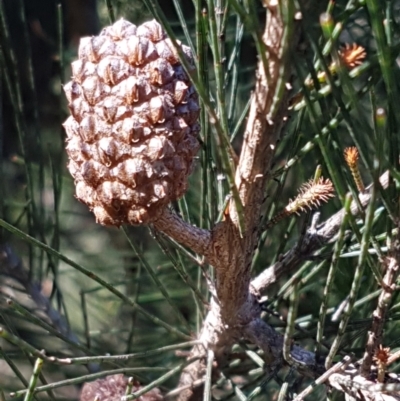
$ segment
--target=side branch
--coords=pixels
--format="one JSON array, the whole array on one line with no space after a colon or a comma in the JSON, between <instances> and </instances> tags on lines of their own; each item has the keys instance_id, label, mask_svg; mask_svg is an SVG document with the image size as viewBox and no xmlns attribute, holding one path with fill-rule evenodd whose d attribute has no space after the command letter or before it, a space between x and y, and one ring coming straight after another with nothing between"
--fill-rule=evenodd
<instances>
[{"instance_id":1,"label":"side branch","mask_svg":"<svg viewBox=\"0 0 400 401\"><path fill-rule=\"evenodd\" d=\"M198 254L208 256L211 242L211 235L210 231L193 226L186 222L175 213L167 207L162 214L154 223L154 227L158 230L166 234L181 244L189 248Z\"/></svg>"},{"instance_id":2,"label":"side branch","mask_svg":"<svg viewBox=\"0 0 400 401\"><path fill-rule=\"evenodd\" d=\"M373 361L374 354L378 351L378 347L382 345L382 341L384 326L388 310L395 292L397 288L396 283L399 273L400 249L400 245L399 240L400 236L397 232L397 237L393 243L389 256L384 260L383 267L386 271L382 281L382 291L378 299L377 305L373 313L373 317L371 329L368 333L368 340L361 367L361 374L366 378L370 372ZM386 351L381 348L381 352L386 353ZM380 353L378 352L378 362Z\"/></svg>"},{"instance_id":3,"label":"side branch","mask_svg":"<svg viewBox=\"0 0 400 401\"><path fill-rule=\"evenodd\" d=\"M279 367L283 364L282 350L283 346L283 335L279 333L260 318L253 320L250 324L245 327L243 335L245 339L256 345L263 350L265 359L270 368ZM323 365L317 366L315 358L315 354L294 344L291 351L291 355L296 364L296 368L309 377L313 377L317 376L323 372Z\"/></svg>"},{"instance_id":4,"label":"side branch","mask_svg":"<svg viewBox=\"0 0 400 401\"><path fill-rule=\"evenodd\" d=\"M316 232L308 232L305 237L301 247L295 246L285 254L283 258L265 270L254 279L252 281L252 285L255 290L260 293L270 289L273 284L277 283L280 278L295 271L304 260L304 258L309 256L333 239L338 232L344 217L344 211L343 208L319 226ZM361 206L365 207L369 202L371 198L370 193L366 192L359 195L359 199ZM381 186L386 189L389 182L389 175L387 171L379 179ZM352 214L356 216L360 212L355 201L353 201L350 209ZM269 296L273 293L269 291Z\"/></svg>"}]
</instances>

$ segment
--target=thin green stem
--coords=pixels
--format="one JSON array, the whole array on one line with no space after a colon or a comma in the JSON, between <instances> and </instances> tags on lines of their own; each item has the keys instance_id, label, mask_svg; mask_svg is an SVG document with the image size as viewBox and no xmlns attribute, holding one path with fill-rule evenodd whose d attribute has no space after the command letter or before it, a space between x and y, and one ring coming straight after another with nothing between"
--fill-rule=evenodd
<instances>
[{"instance_id":1,"label":"thin green stem","mask_svg":"<svg viewBox=\"0 0 400 401\"><path fill-rule=\"evenodd\" d=\"M317 329L316 341L317 345L317 353L320 353L321 343L323 337L325 322L328 306L328 302L333 286L338 264L344 241L345 237L345 230L347 229L348 221L348 217L350 212L350 208L352 199L348 194L346 197L344 208L345 212L343 220L339 230L338 237L335 243L333 254L327 278L326 283L324 288L323 297L320 307L318 324Z\"/></svg>"},{"instance_id":2,"label":"thin green stem","mask_svg":"<svg viewBox=\"0 0 400 401\"><path fill-rule=\"evenodd\" d=\"M207 363L206 368L205 381L203 397L203 401L211 401L212 399L211 394L212 378L212 374L214 358L214 351L210 349L209 349L207 353Z\"/></svg>"},{"instance_id":3,"label":"thin green stem","mask_svg":"<svg viewBox=\"0 0 400 401\"><path fill-rule=\"evenodd\" d=\"M217 134L214 138L216 142L219 156L222 162L223 171L227 178L239 219L239 229L240 233L244 233L244 227L243 206L239 196L238 190L235 184L235 168L234 161L237 157L235 152L230 143L229 139L226 115L223 114L219 116L209 99L209 96L203 84L199 79L197 74L194 74L192 69L177 41L176 37L170 26L165 16L157 2L153 0L143 0L144 3L154 12L176 49L181 63L187 73L197 92L209 116L209 120ZM220 62L218 51L216 54L214 48L214 62L216 66ZM225 109L220 112L226 113ZM214 37L213 32L210 37Z\"/></svg>"},{"instance_id":4,"label":"thin green stem","mask_svg":"<svg viewBox=\"0 0 400 401\"><path fill-rule=\"evenodd\" d=\"M138 391L131 395L125 396L121 398L121 401L129 401L134 400L138 398L142 395L145 394L152 389L159 386L172 377L176 374L180 372L187 366L197 360L198 360L198 356L193 358L190 358L182 364L179 365L169 371L169 372L145 386L144 386Z\"/></svg>"},{"instance_id":5,"label":"thin green stem","mask_svg":"<svg viewBox=\"0 0 400 401\"><path fill-rule=\"evenodd\" d=\"M115 21L115 15L113 6L112 1L113 0L105 0L106 2L106 3L108 14L109 19L111 24L113 24Z\"/></svg>"},{"instance_id":6,"label":"thin green stem","mask_svg":"<svg viewBox=\"0 0 400 401\"><path fill-rule=\"evenodd\" d=\"M325 363L326 370L330 368L333 362L334 357L338 351L344 336L348 322L352 313L361 284L365 268L367 255L368 255L369 242L371 234L377 190L375 185L372 186L371 199L366 212L365 229L362 238L361 245L361 249L351 288L343 315L339 325L338 332L333 342Z\"/></svg>"},{"instance_id":7,"label":"thin green stem","mask_svg":"<svg viewBox=\"0 0 400 401\"><path fill-rule=\"evenodd\" d=\"M292 288L292 293L290 299L290 304L288 312L287 321L287 325L285 331L283 345L283 356L286 361L291 365L296 363L291 355L292 343L295 325L295 320L296 320L299 301L299 284L295 282Z\"/></svg>"},{"instance_id":8,"label":"thin green stem","mask_svg":"<svg viewBox=\"0 0 400 401\"><path fill-rule=\"evenodd\" d=\"M28 387L28 383L24 376L20 371L14 362L12 358L10 358L6 352L4 352L2 347L0 347L0 356L9 367L14 374L16 378L18 378L21 382L24 387Z\"/></svg>"},{"instance_id":9,"label":"thin green stem","mask_svg":"<svg viewBox=\"0 0 400 401\"><path fill-rule=\"evenodd\" d=\"M146 351L128 354L116 355L107 355L88 357L79 357L73 358L59 359L58 362L59 363L78 365L85 365L89 363L101 363L120 362L124 362L132 359L133 360L142 358L146 358L159 355L165 352L180 350L184 348L192 347L199 344L199 341L195 340L166 346Z\"/></svg>"},{"instance_id":10,"label":"thin green stem","mask_svg":"<svg viewBox=\"0 0 400 401\"><path fill-rule=\"evenodd\" d=\"M190 34L188 27L186 22L187 20L183 14L183 12L179 1L177 0L173 0L173 2L176 12L177 13L180 25L183 30L185 37L186 40L193 53L194 55L195 53L195 48L192 40ZM198 67L197 60L195 60L196 66L197 69Z\"/></svg>"},{"instance_id":11,"label":"thin green stem","mask_svg":"<svg viewBox=\"0 0 400 401\"><path fill-rule=\"evenodd\" d=\"M43 359L38 358L35 363L32 376L31 377L27 391L25 394L24 401L31 401L35 392L36 387L39 375L43 365Z\"/></svg>"},{"instance_id":12,"label":"thin green stem","mask_svg":"<svg viewBox=\"0 0 400 401\"><path fill-rule=\"evenodd\" d=\"M126 367L124 368L115 369L111 370L106 370L99 373L84 375L72 379L68 379L37 387L34 390L34 394L59 388L83 383L91 381L105 377L110 375L114 375L123 373L128 375L134 373L149 372L153 373L164 372L168 368L158 367ZM27 390L22 390L15 392L11 393L11 397L18 397L26 394Z\"/></svg>"},{"instance_id":13,"label":"thin green stem","mask_svg":"<svg viewBox=\"0 0 400 401\"><path fill-rule=\"evenodd\" d=\"M78 339L74 336L68 336L53 328L51 325L35 316L34 314L30 313L27 309L20 305L14 300L8 299L7 302L7 306L11 309L15 311L20 315L27 321L34 323L36 326L41 327L56 337L60 338L62 340L73 348L78 349L86 353L90 353L89 349L79 344Z\"/></svg>"},{"instance_id":14,"label":"thin green stem","mask_svg":"<svg viewBox=\"0 0 400 401\"><path fill-rule=\"evenodd\" d=\"M174 303L169 295L167 290L164 285L158 277L151 266L143 256L143 254L136 246L131 239L125 227L122 227L122 232L124 233L125 237L133 251L140 261L150 277L168 303L175 315L181 323L185 326L190 334L190 327L186 319L182 315L180 311Z\"/></svg>"}]
</instances>

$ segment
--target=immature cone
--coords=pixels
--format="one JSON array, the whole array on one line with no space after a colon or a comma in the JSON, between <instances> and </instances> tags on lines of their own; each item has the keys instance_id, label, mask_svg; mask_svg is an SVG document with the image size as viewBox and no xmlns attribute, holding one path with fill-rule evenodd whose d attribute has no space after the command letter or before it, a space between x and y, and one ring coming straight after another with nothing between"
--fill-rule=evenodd
<instances>
[{"instance_id":1,"label":"immature cone","mask_svg":"<svg viewBox=\"0 0 400 401\"><path fill-rule=\"evenodd\" d=\"M94 212L97 222L106 225L137 224L148 223L156 219L168 203L181 197L187 190L187 179L193 168L193 160L199 148L197 137L199 130L197 121L199 113L198 97L179 61L176 49L155 20L147 22L138 27L122 19L101 31L99 36L82 38L79 47L79 59L72 63L72 80L64 86L71 114L64 124L67 134L66 148L69 158L68 168L75 181L76 197ZM179 45L190 65L194 68L192 53L187 46Z\"/></svg>"}]
</instances>

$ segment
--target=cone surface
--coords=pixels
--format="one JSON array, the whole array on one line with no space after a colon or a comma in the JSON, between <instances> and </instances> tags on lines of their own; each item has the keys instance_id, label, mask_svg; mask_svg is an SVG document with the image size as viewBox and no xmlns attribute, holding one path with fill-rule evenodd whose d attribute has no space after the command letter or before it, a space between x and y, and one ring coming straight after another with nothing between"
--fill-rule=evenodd
<instances>
[{"instance_id":1,"label":"cone surface","mask_svg":"<svg viewBox=\"0 0 400 401\"><path fill-rule=\"evenodd\" d=\"M66 149L69 157L68 168L75 181L76 197L94 212L97 222L106 225L136 224L149 223L158 217L167 204L183 196L187 189L187 179L193 168L193 160L199 148L197 137L200 128L197 122L200 109L196 93L179 61L176 49L155 20L147 22L138 27L122 19L101 31L99 36L82 38L79 47L79 59L72 63L72 80L64 86L71 114L64 124L67 135ZM180 45L188 61L194 68L192 53L188 47Z\"/></svg>"}]
</instances>

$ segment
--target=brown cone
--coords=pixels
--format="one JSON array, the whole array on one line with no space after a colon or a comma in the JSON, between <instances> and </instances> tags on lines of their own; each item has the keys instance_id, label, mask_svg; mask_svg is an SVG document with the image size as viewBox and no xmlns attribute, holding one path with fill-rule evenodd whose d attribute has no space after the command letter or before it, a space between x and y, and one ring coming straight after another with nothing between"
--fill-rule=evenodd
<instances>
[{"instance_id":1,"label":"brown cone","mask_svg":"<svg viewBox=\"0 0 400 401\"><path fill-rule=\"evenodd\" d=\"M186 191L188 177L193 168L193 160L199 148L197 137L200 128L197 122L200 108L197 95L178 59L176 50L156 20L147 22L138 27L122 19L101 31L99 36L82 38L79 47L79 59L72 63L73 79L64 86L71 114L64 124L67 135L66 149L69 157L68 168L75 181L76 197L94 212L97 222L104 225L139 224L151 222L158 217L167 204L182 197ZM194 67L192 54L188 46L180 45L189 63Z\"/></svg>"}]
</instances>

